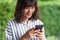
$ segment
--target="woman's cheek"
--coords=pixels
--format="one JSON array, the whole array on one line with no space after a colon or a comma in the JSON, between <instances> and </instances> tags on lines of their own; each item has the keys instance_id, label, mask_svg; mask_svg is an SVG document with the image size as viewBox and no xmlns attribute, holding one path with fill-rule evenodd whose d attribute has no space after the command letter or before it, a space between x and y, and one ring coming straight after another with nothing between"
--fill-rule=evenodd
<instances>
[{"instance_id":1,"label":"woman's cheek","mask_svg":"<svg viewBox=\"0 0 60 40\"><path fill-rule=\"evenodd\" d=\"M28 11L28 9L26 9L25 12L26 14Z\"/></svg>"}]
</instances>

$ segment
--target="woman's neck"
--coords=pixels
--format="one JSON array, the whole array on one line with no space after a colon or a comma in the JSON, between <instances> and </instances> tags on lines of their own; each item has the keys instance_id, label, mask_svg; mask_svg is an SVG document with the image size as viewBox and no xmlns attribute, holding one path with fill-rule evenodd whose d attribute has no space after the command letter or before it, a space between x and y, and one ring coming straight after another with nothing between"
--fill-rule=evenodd
<instances>
[{"instance_id":1,"label":"woman's neck","mask_svg":"<svg viewBox=\"0 0 60 40\"><path fill-rule=\"evenodd\" d=\"M28 19L26 18L22 19L21 18L20 22L26 24L28 24Z\"/></svg>"}]
</instances>

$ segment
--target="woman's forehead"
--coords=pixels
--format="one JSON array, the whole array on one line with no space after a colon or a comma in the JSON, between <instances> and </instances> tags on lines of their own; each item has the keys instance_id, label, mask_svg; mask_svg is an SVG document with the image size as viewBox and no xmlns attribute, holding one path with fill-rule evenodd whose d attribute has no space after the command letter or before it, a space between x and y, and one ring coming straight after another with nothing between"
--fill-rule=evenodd
<instances>
[{"instance_id":1,"label":"woman's forehead","mask_svg":"<svg viewBox=\"0 0 60 40\"><path fill-rule=\"evenodd\" d=\"M25 6L28 7L36 7L34 6Z\"/></svg>"}]
</instances>

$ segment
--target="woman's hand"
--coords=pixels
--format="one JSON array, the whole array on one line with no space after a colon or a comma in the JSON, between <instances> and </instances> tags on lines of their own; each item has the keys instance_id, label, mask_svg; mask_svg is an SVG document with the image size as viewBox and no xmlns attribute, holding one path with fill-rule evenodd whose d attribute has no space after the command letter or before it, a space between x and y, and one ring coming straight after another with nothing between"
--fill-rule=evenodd
<instances>
[{"instance_id":1,"label":"woman's hand","mask_svg":"<svg viewBox=\"0 0 60 40\"><path fill-rule=\"evenodd\" d=\"M40 30L36 32L39 34L35 36L39 37L40 40L45 40L44 31L44 29L40 29L42 30L38 29Z\"/></svg>"},{"instance_id":2,"label":"woman's hand","mask_svg":"<svg viewBox=\"0 0 60 40\"><path fill-rule=\"evenodd\" d=\"M36 30L33 28L29 30L18 40L29 40L29 38L37 37L35 36L38 35L37 31L39 30Z\"/></svg>"},{"instance_id":3,"label":"woman's hand","mask_svg":"<svg viewBox=\"0 0 60 40\"><path fill-rule=\"evenodd\" d=\"M33 28L29 30L19 39L22 40L29 40L29 38L32 38L37 36L37 38L38 36L40 40L44 40L44 30L41 30L42 32L41 31L40 33L40 29L35 30L35 28Z\"/></svg>"}]
</instances>

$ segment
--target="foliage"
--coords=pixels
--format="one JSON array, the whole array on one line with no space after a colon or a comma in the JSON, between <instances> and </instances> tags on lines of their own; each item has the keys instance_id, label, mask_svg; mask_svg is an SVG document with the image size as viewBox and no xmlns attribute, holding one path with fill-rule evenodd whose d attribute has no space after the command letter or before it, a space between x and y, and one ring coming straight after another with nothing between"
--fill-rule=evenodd
<instances>
[{"instance_id":1,"label":"foliage","mask_svg":"<svg viewBox=\"0 0 60 40\"><path fill-rule=\"evenodd\" d=\"M46 6L42 6L40 7L41 11L40 9L41 17L41 21L42 19L45 25L46 32L46 36L47 35L53 36L51 35L59 36L60 32L59 33L60 25L60 17L59 19L60 15L60 7L55 5L53 6L48 5Z\"/></svg>"}]
</instances>

